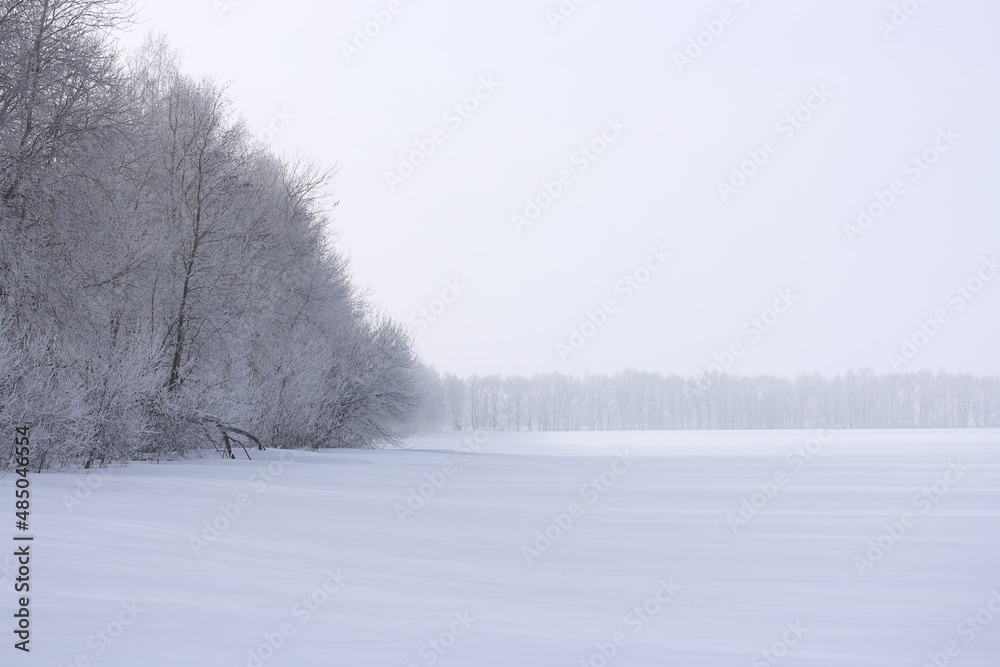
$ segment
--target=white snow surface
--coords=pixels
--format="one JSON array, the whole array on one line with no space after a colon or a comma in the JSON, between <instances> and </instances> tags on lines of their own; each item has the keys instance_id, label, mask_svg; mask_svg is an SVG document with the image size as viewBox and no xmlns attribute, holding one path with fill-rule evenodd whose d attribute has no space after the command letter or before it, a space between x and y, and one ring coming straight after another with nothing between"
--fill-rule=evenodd
<instances>
[{"instance_id":1,"label":"white snow surface","mask_svg":"<svg viewBox=\"0 0 1000 667\"><path fill-rule=\"evenodd\" d=\"M0 480L0 520L5 528L0 563L0 665L134 667L178 666L566 667L822 665L997 667L1000 663L1000 430L541 433L450 433L409 439L406 450L300 452L287 464L288 451L251 451L252 461L207 459L135 464L107 471L43 473L31 475L31 653L14 650L14 483L13 472ZM745 524L735 525L744 499L759 506ZM421 491L429 498L401 520L400 510ZM211 542L201 533L212 519L224 528ZM231 521L232 507L242 493L245 506ZM205 539L196 556L192 537Z\"/></svg>"}]
</instances>

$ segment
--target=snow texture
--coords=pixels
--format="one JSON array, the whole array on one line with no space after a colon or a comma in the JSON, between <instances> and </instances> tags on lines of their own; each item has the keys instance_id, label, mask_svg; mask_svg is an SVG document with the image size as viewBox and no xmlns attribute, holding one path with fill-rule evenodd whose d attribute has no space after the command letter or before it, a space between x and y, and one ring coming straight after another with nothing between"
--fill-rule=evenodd
<instances>
[{"instance_id":1,"label":"snow texture","mask_svg":"<svg viewBox=\"0 0 1000 667\"><path fill-rule=\"evenodd\" d=\"M217 666L565 666L914 665L997 666L1000 652L1000 431L993 430L554 433L454 433L410 439L406 450L253 453L255 461L195 460L80 473L46 473L32 476L32 650L29 656L14 650L9 627L3 627L2 665ZM4 626L12 626L12 555L0 556ZM13 474L0 481L0 522L13 528ZM225 529L205 532L206 521Z\"/></svg>"}]
</instances>

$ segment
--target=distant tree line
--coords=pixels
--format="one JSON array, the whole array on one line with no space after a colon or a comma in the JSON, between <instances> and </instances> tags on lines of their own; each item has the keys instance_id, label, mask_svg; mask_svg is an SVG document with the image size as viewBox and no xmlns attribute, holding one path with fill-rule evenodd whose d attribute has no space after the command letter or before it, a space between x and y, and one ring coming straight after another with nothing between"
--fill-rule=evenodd
<instances>
[{"instance_id":1,"label":"distant tree line","mask_svg":"<svg viewBox=\"0 0 1000 667\"><path fill-rule=\"evenodd\" d=\"M141 52L125 57L114 49L110 35L130 21L129 5L111 0L0 0L0 435L30 424L36 466L101 465L138 458L177 455L192 447L260 442L290 447L370 446L398 435L422 400L422 372L408 334L399 324L377 314L349 280L347 262L330 247L331 172L301 160L280 159L257 139L234 113L223 86L186 76L162 40L150 39Z\"/></svg>"},{"instance_id":2,"label":"distant tree line","mask_svg":"<svg viewBox=\"0 0 1000 667\"><path fill-rule=\"evenodd\" d=\"M434 390L446 428L502 431L716 429L864 428L1000 427L1000 376L978 377L970 375L926 372L878 375L869 368L827 378L815 374L789 379L766 375L746 377L721 374L693 379L629 370L610 375L587 375L582 378L555 373L527 377L490 375L461 378L446 374Z\"/></svg>"}]
</instances>

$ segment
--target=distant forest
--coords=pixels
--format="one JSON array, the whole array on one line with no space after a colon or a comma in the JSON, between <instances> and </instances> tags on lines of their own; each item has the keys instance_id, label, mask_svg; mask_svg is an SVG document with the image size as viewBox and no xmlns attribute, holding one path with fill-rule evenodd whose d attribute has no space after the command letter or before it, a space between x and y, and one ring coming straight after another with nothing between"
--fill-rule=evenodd
<instances>
[{"instance_id":1,"label":"distant forest","mask_svg":"<svg viewBox=\"0 0 1000 667\"><path fill-rule=\"evenodd\" d=\"M1000 376L978 377L969 375L926 372L878 375L868 368L827 379L816 374L787 379L770 376L745 377L725 375L702 376L695 380L631 370L609 375L590 375L580 378L554 373L526 377L474 376L463 379L446 374L434 390L435 402L444 413L447 427L456 430L597 430L732 429L878 428L1000 427Z\"/></svg>"}]
</instances>

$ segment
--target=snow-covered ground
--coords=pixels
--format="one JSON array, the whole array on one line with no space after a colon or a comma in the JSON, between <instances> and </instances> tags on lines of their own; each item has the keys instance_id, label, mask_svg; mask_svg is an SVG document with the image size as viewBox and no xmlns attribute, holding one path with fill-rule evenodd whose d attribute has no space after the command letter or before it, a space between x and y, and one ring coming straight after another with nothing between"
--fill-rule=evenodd
<instances>
[{"instance_id":1,"label":"snow-covered ground","mask_svg":"<svg viewBox=\"0 0 1000 667\"><path fill-rule=\"evenodd\" d=\"M0 551L1 665L64 666L340 666L694 666L821 665L997 667L1000 663L1000 430L850 431L453 434L412 439L408 450L253 453L255 461L200 460L136 465L104 472L40 474L32 476L31 654L13 650L13 547ZM0 517L9 546L14 524L13 474L0 481Z\"/></svg>"}]
</instances>

